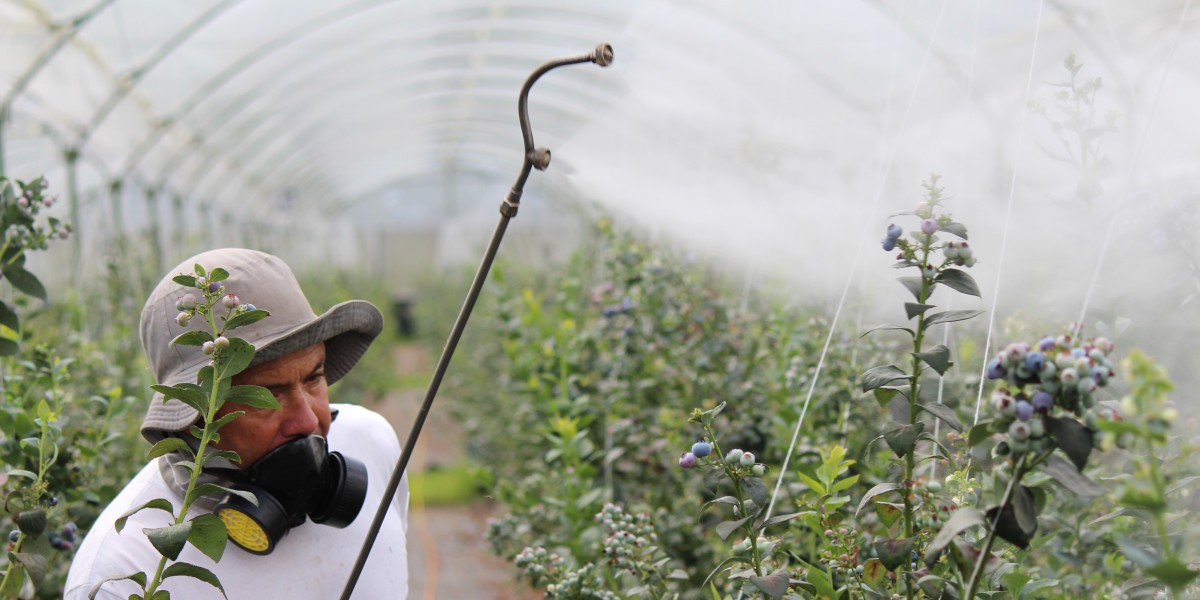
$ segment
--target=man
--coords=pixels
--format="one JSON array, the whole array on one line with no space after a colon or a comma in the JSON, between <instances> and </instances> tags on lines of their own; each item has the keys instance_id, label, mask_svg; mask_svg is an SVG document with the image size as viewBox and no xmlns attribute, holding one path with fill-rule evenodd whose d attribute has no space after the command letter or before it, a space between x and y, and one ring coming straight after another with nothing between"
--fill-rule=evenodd
<instances>
[{"instance_id":1,"label":"man","mask_svg":"<svg viewBox=\"0 0 1200 600\"><path fill-rule=\"evenodd\" d=\"M175 336L204 322L200 317L184 328L177 323L177 298L189 291L171 280L174 275L192 273L194 264L227 270L231 277L220 283L241 301L271 312L267 318L229 333L256 346L252 365L234 378L233 385L259 385L271 391L281 406L275 410L226 404L221 411L247 410L220 431L219 449L237 451L241 465L219 459L207 465L203 480L234 488L248 482L266 486L258 506L274 506L265 496L278 496L287 513L274 545L238 539L234 531L219 564L188 544L177 560L205 567L217 575L229 599L339 598L401 450L393 430L382 417L359 406L330 404L327 387L348 373L382 329L382 314L370 303L356 300L338 304L318 318L289 268L277 257L246 249L221 249L194 256L169 272L150 295L139 321L141 342L158 384L170 385L195 381L199 371L210 359L197 347L168 345ZM141 530L171 524L170 518L161 510L144 510L131 517L119 534L114 527L115 519L153 499L166 498L178 509L188 482L188 470L177 465L182 455L172 454L152 460L104 510L80 546L67 577L66 599L82 599L103 579L143 572L152 578L161 557ZM355 589L354 598L403 598L407 595L406 528L408 487L403 484L394 498L377 541ZM314 484L310 475L288 480L290 449L301 447L303 455L342 464L345 485L336 487L340 500L328 511L308 505L294 512L290 487ZM200 416L187 404L155 394L140 431L151 444L169 436L197 442L188 432ZM182 576L167 578L161 586L177 600L220 598L220 591L202 580ZM124 599L141 590L132 581L104 582L97 598ZM218 502L223 499L213 496L196 501L187 518L215 511L230 525ZM278 475L285 476L274 487L262 482Z\"/></svg>"}]
</instances>

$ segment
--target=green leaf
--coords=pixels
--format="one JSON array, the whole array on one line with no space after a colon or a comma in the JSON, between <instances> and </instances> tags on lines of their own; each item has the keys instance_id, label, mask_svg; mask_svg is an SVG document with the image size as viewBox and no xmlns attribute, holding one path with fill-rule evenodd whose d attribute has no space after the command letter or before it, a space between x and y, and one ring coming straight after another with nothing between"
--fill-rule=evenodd
<instances>
[{"instance_id":1,"label":"green leaf","mask_svg":"<svg viewBox=\"0 0 1200 600\"><path fill-rule=\"evenodd\" d=\"M1054 439L1057 444L1071 460L1080 472L1085 468L1093 446L1093 433L1086 426L1072 418L1044 417L1046 430Z\"/></svg>"},{"instance_id":2,"label":"green leaf","mask_svg":"<svg viewBox=\"0 0 1200 600\"><path fill-rule=\"evenodd\" d=\"M873 558L866 561L864 565L862 576L864 581L870 586L877 590L883 587L888 570L879 559Z\"/></svg>"},{"instance_id":3,"label":"green leaf","mask_svg":"<svg viewBox=\"0 0 1200 600\"><path fill-rule=\"evenodd\" d=\"M1192 570L1176 557L1172 556L1153 566L1145 569L1146 573L1155 577L1172 588L1178 590L1186 586L1197 577L1198 573Z\"/></svg>"},{"instance_id":4,"label":"green leaf","mask_svg":"<svg viewBox=\"0 0 1200 600\"><path fill-rule=\"evenodd\" d=\"M170 502L165 499L160 498L151 500L136 508L129 510L118 518L114 523L115 530L119 533L123 530L128 519L135 514L145 509L156 509L165 511L169 514L173 514L174 508Z\"/></svg>"},{"instance_id":5,"label":"green leaf","mask_svg":"<svg viewBox=\"0 0 1200 600\"><path fill-rule=\"evenodd\" d=\"M173 437L169 437L163 439L158 442L148 451L146 459L149 460L177 451L182 451L188 454L194 458L194 453L186 441L181 438Z\"/></svg>"},{"instance_id":6,"label":"green leaf","mask_svg":"<svg viewBox=\"0 0 1200 600\"><path fill-rule=\"evenodd\" d=\"M204 342L213 341L213 337L208 331L197 329L183 332L170 341L168 345L203 346Z\"/></svg>"},{"instance_id":7,"label":"green leaf","mask_svg":"<svg viewBox=\"0 0 1200 600\"><path fill-rule=\"evenodd\" d=\"M127 579L135 582L144 590L147 583L147 575L143 572L139 572L128 575L122 576L114 576L105 578L96 583L91 589L88 596L89 600L93 600L103 584L112 581L118 581Z\"/></svg>"},{"instance_id":8,"label":"green leaf","mask_svg":"<svg viewBox=\"0 0 1200 600\"><path fill-rule=\"evenodd\" d=\"M18 515L16 520L19 530L27 536L35 538L42 534L45 530L47 522L47 518L45 512L39 508L34 510L23 511Z\"/></svg>"},{"instance_id":9,"label":"green leaf","mask_svg":"<svg viewBox=\"0 0 1200 600\"><path fill-rule=\"evenodd\" d=\"M1002 507L992 507L987 511L986 516L988 522L994 524L996 535L1023 550L1028 549L1031 540L1037 528L1036 515L1033 511L1033 503L1032 494L1026 486L1018 486L1014 492L1013 501Z\"/></svg>"},{"instance_id":10,"label":"green leaf","mask_svg":"<svg viewBox=\"0 0 1200 600\"><path fill-rule=\"evenodd\" d=\"M973 447L977 446L982 442L987 439L994 433L991 428L993 420L982 420L975 424L968 432L968 444Z\"/></svg>"},{"instance_id":11,"label":"green leaf","mask_svg":"<svg viewBox=\"0 0 1200 600\"><path fill-rule=\"evenodd\" d=\"M876 554L885 567L893 571L898 569L902 566L907 565L912 561L912 553L915 539L911 538L900 538L896 539L887 539L879 540L873 543Z\"/></svg>"},{"instance_id":12,"label":"green leaf","mask_svg":"<svg viewBox=\"0 0 1200 600\"><path fill-rule=\"evenodd\" d=\"M935 305L927 304L912 303L906 302L904 305L908 319L912 319L922 314L931 308L935 308Z\"/></svg>"},{"instance_id":13,"label":"green leaf","mask_svg":"<svg viewBox=\"0 0 1200 600\"><path fill-rule=\"evenodd\" d=\"M5 473L9 476L18 476L27 478L33 481L37 481L37 475L31 471L20 469L13 469Z\"/></svg>"},{"instance_id":14,"label":"green leaf","mask_svg":"<svg viewBox=\"0 0 1200 600\"><path fill-rule=\"evenodd\" d=\"M832 599L839 598L832 578L823 568L800 561L808 567L807 571L808 583L814 587L814 597L824 599Z\"/></svg>"},{"instance_id":15,"label":"green leaf","mask_svg":"<svg viewBox=\"0 0 1200 600\"><path fill-rule=\"evenodd\" d=\"M909 378L908 374L893 365L886 365L872 368L864 373L861 388L864 393L890 384L896 381L905 380Z\"/></svg>"},{"instance_id":16,"label":"green leaf","mask_svg":"<svg viewBox=\"0 0 1200 600\"><path fill-rule=\"evenodd\" d=\"M204 458L204 463L207 464L210 460L218 458L223 458L237 464L241 464L242 461L239 455L235 451L221 450L206 450Z\"/></svg>"},{"instance_id":17,"label":"green leaf","mask_svg":"<svg viewBox=\"0 0 1200 600\"><path fill-rule=\"evenodd\" d=\"M968 295L972 295L981 298L981 294L977 285L973 278L966 272L958 269L948 268L940 273L935 279L936 282L942 283L955 290Z\"/></svg>"},{"instance_id":18,"label":"green leaf","mask_svg":"<svg viewBox=\"0 0 1200 600\"><path fill-rule=\"evenodd\" d=\"M756 587L773 600L780 600L789 587L790 579L788 571L781 569L769 575L760 577L755 575L749 576L749 581Z\"/></svg>"},{"instance_id":19,"label":"green leaf","mask_svg":"<svg viewBox=\"0 0 1200 600\"><path fill-rule=\"evenodd\" d=\"M258 506L258 500L255 494L247 491L228 488L214 483L206 483L198 486L194 489L190 497L192 502L202 497L209 495L229 494L238 496L248 501L252 504Z\"/></svg>"},{"instance_id":20,"label":"green leaf","mask_svg":"<svg viewBox=\"0 0 1200 600\"><path fill-rule=\"evenodd\" d=\"M1040 466L1043 471L1069 490L1082 497L1087 498L1104 494L1104 489L1079 471L1073 464L1055 454L1051 454Z\"/></svg>"},{"instance_id":21,"label":"green leaf","mask_svg":"<svg viewBox=\"0 0 1200 600\"><path fill-rule=\"evenodd\" d=\"M912 451L919 436L924 431L924 423L908 424L890 422L884 426L883 435L887 444L898 457L902 458Z\"/></svg>"},{"instance_id":22,"label":"green leaf","mask_svg":"<svg viewBox=\"0 0 1200 600\"><path fill-rule=\"evenodd\" d=\"M224 394L224 401L253 407L263 409L276 409L280 408L280 404L273 394L265 388L259 386L245 385L238 385L231 388Z\"/></svg>"},{"instance_id":23,"label":"green leaf","mask_svg":"<svg viewBox=\"0 0 1200 600\"><path fill-rule=\"evenodd\" d=\"M174 386L160 385L152 385L151 389L162 394L165 398L180 400L200 413L204 414L208 399L204 392L199 386L189 383L182 383Z\"/></svg>"},{"instance_id":24,"label":"green leaf","mask_svg":"<svg viewBox=\"0 0 1200 600\"><path fill-rule=\"evenodd\" d=\"M18 341L5 337L0 337L0 356L14 356L20 352L20 346Z\"/></svg>"},{"instance_id":25,"label":"green leaf","mask_svg":"<svg viewBox=\"0 0 1200 600\"><path fill-rule=\"evenodd\" d=\"M915 331L909 328L896 325L885 325L887 324L873 327L869 329L860 336L860 338L876 331L898 330L907 332L910 336L915 338Z\"/></svg>"},{"instance_id":26,"label":"green leaf","mask_svg":"<svg viewBox=\"0 0 1200 600\"><path fill-rule=\"evenodd\" d=\"M944 375L945 371L954 364L950 360L950 351L945 345L939 344L924 352L916 353L911 353L916 357L920 359L936 371L940 375Z\"/></svg>"},{"instance_id":27,"label":"green leaf","mask_svg":"<svg viewBox=\"0 0 1200 600\"><path fill-rule=\"evenodd\" d=\"M968 235L966 226L960 223L954 222L948 222L939 226L939 229L954 235L962 239L966 240L968 239Z\"/></svg>"},{"instance_id":28,"label":"green leaf","mask_svg":"<svg viewBox=\"0 0 1200 600\"><path fill-rule=\"evenodd\" d=\"M945 523L937 534L927 547L925 559L926 565L932 568L946 547L961 533L972 527L984 525L984 514L977 509L969 507L962 507L955 511Z\"/></svg>"},{"instance_id":29,"label":"green leaf","mask_svg":"<svg viewBox=\"0 0 1200 600\"><path fill-rule=\"evenodd\" d=\"M701 508L697 518L698 520L703 518L703 513L711 506L718 504L723 504L731 506L738 506L738 501L736 497L732 496L724 496L705 503Z\"/></svg>"},{"instance_id":30,"label":"green leaf","mask_svg":"<svg viewBox=\"0 0 1200 600\"><path fill-rule=\"evenodd\" d=\"M143 532L152 544L160 554L171 560L176 560L188 540L192 526L191 520L180 523L158 528L144 528Z\"/></svg>"},{"instance_id":31,"label":"green leaf","mask_svg":"<svg viewBox=\"0 0 1200 600\"><path fill-rule=\"evenodd\" d=\"M892 387L881 387L872 391L873 396L881 408L886 408L894 397L900 392Z\"/></svg>"},{"instance_id":32,"label":"green leaf","mask_svg":"<svg viewBox=\"0 0 1200 600\"><path fill-rule=\"evenodd\" d=\"M194 276L186 275L177 275L172 278L172 281L186 287L191 288L196 288L196 280Z\"/></svg>"},{"instance_id":33,"label":"green leaf","mask_svg":"<svg viewBox=\"0 0 1200 600\"><path fill-rule=\"evenodd\" d=\"M255 351L253 346L241 338L230 338L230 346L219 351L219 356L215 365L218 370L219 379L223 380L234 376L246 369L252 361Z\"/></svg>"},{"instance_id":34,"label":"green leaf","mask_svg":"<svg viewBox=\"0 0 1200 600\"><path fill-rule=\"evenodd\" d=\"M1032 577L1017 569L1012 569L1003 574L1000 578L1004 585L1004 589L1010 593L1012 598L1020 598L1025 586L1032 578Z\"/></svg>"},{"instance_id":35,"label":"green leaf","mask_svg":"<svg viewBox=\"0 0 1200 600\"><path fill-rule=\"evenodd\" d=\"M36 276L24 269L21 265L15 263L8 266L3 269L3 274L15 288L31 296L35 297L44 301L47 300L47 294L45 288Z\"/></svg>"},{"instance_id":36,"label":"green leaf","mask_svg":"<svg viewBox=\"0 0 1200 600\"><path fill-rule=\"evenodd\" d=\"M863 510L869 501L878 496L890 492L895 491L900 489L899 486L893 483L880 483L871 488L862 498L855 513L855 516Z\"/></svg>"},{"instance_id":37,"label":"green leaf","mask_svg":"<svg viewBox=\"0 0 1200 600\"><path fill-rule=\"evenodd\" d=\"M209 274L207 278L209 282L218 282L226 280L229 276L229 273L224 269L218 267L213 269Z\"/></svg>"},{"instance_id":38,"label":"green leaf","mask_svg":"<svg viewBox=\"0 0 1200 600\"><path fill-rule=\"evenodd\" d=\"M758 506L766 506L769 495L769 491L765 483L760 478L754 477L748 477L742 481L742 489Z\"/></svg>"},{"instance_id":39,"label":"green leaf","mask_svg":"<svg viewBox=\"0 0 1200 600\"><path fill-rule=\"evenodd\" d=\"M1121 535L1117 535L1114 539L1124 555L1133 562L1144 569L1150 568L1160 562L1160 557L1155 553L1144 548L1128 537Z\"/></svg>"},{"instance_id":40,"label":"green leaf","mask_svg":"<svg viewBox=\"0 0 1200 600\"><path fill-rule=\"evenodd\" d=\"M747 558L734 556L726 559L720 563L717 567L713 569L702 584L702 587L708 585L711 579L719 573L729 567L729 565L740 563L750 565L754 564Z\"/></svg>"},{"instance_id":41,"label":"green leaf","mask_svg":"<svg viewBox=\"0 0 1200 600\"><path fill-rule=\"evenodd\" d=\"M967 320L983 313L985 311L977 310L957 310L953 311L946 311L933 314L926 318L925 323L926 326L942 323L946 323Z\"/></svg>"},{"instance_id":42,"label":"green leaf","mask_svg":"<svg viewBox=\"0 0 1200 600\"><path fill-rule=\"evenodd\" d=\"M210 431L215 433L223 427L237 418L245 414L245 411L233 411L228 413L212 422L208 427Z\"/></svg>"},{"instance_id":43,"label":"green leaf","mask_svg":"<svg viewBox=\"0 0 1200 600\"><path fill-rule=\"evenodd\" d=\"M919 276L898 277L897 280L909 290L915 298L919 301L921 300L921 290L923 277ZM930 289L932 291L932 285Z\"/></svg>"},{"instance_id":44,"label":"green leaf","mask_svg":"<svg viewBox=\"0 0 1200 600\"><path fill-rule=\"evenodd\" d=\"M195 274L199 277L206 277L207 273L204 267L198 263L194 263L194 270Z\"/></svg>"},{"instance_id":45,"label":"green leaf","mask_svg":"<svg viewBox=\"0 0 1200 600\"><path fill-rule=\"evenodd\" d=\"M764 522L760 528L760 530L773 525L789 521L809 513L810 511L802 511L773 517Z\"/></svg>"},{"instance_id":46,"label":"green leaf","mask_svg":"<svg viewBox=\"0 0 1200 600\"><path fill-rule=\"evenodd\" d=\"M11 555L19 562L32 581L34 589L40 587L46 575L47 563L46 557L40 554L24 552L18 552Z\"/></svg>"},{"instance_id":47,"label":"green leaf","mask_svg":"<svg viewBox=\"0 0 1200 600\"><path fill-rule=\"evenodd\" d=\"M754 516L748 516L738 520L721 522L715 527L715 531L721 539L726 540L735 531L741 526L755 518Z\"/></svg>"},{"instance_id":48,"label":"green leaf","mask_svg":"<svg viewBox=\"0 0 1200 600\"><path fill-rule=\"evenodd\" d=\"M212 514L203 514L191 519L191 529L187 541L215 562L220 561L224 551L228 537L224 521Z\"/></svg>"},{"instance_id":49,"label":"green leaf","mask_svg":"<svg viewBox=\"0 0 1200 600\"><path fill-rule=\"evenodd\" d=\"M224 331L228 331L257 322L271 315L268 311L261 309L256 309L237 314L224 323Z\"/></svg>"},{"instance_id":50,"label":"green leaf","mask_svg":"<svg viewBox=\"0 0 1200 600\"><path fill-rule=\"evenodd\" d=\"M874 506L876 514L887 528L891 528L899 519L903 517L904 512L904 508L902 504L885 502L875 502Z\"/></svg>"},{"instance_id":51,"label":"green leaf","mask_svg":"<svg viewBox=\"0 0 1200 600\"><path fill-rule=\"evenodd\" d=\"M957 417L954 410L942 403L930 402L932 403L922 403L917 406L944 422L955 431L961 433L964 427Z\"/></svg>"},{"instance_id":52,"label":"green leaf","mask_svg":"<svg viewBox=\"0 0 1200 600\"><path fill-rule=\"evenodd\" d=\"M7 303L0 301L0 325L2 325L19 332L20 328L19 319L18 315L9 307Z\"/></svg>"},{"instance_id":53,"label":"green leaf","mask_svg":"<svg viewBox=\"0 0 1200 600\"><path fill-rule=\"evenodd\" d=\"M227 597L220 582L215 574L205 568L187 563L179 562L172 564L165 569L161 578L166 579L170 577L181 576L191 577L209 584L220 590L223 596Z\"/></svg>"}]
</instances>

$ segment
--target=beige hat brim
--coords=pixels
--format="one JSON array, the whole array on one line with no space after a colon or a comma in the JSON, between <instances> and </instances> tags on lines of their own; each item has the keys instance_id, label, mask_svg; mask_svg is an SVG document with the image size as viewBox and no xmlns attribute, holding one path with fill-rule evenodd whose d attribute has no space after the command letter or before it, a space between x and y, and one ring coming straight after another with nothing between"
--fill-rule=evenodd
<instances>
[{"instance_id":1,"label":"beige hat brim","mask_svg":"<svg viewBox=\"0 0 1200 600\"><path fill-rule=\"evenodd\" d=\"M328 383L333 384L349 372L365 353L374 339L383 331L383 315L372 303L360 300L350 300L336 305L310 322L257 340L256 353L250 365L262 364L321 342L326 344L325 372ZM166 437L171 433L183 431L195 423L199 414L195 409L178 400L164 401L163 395L155 392L141 428L142 436L153 444ZM166 385L195 381L205 362L200 362L180 372L173 380L160 382Z\"/></svg>"}]
</instances>

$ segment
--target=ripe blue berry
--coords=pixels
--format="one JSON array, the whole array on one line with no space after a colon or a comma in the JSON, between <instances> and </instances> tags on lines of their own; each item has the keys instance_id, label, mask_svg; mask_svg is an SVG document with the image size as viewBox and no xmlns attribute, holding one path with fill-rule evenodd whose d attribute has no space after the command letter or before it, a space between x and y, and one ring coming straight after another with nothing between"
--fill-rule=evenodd
<instances>
[{"instance_id":1,"label":"ripe blue berry","mask_svg":"<svg viewBox=\"0 0 1200 600\"><path fill-rule=\"evenodd\" d=\"M999 359L993 359L987 363L987 368L986 375L989 380L1002 379L1007 376L1007 371L1000 363Z\"/></svg>"},{"instance_id":2,"label":"ripe blue berry","mask_svg":"<svg viewBox=\"0 0 1200 600\"><path fill-rule=\"evenodd\" d=\"M892 251L896 245L896 238L891 238L886 237L881 240L882 249L888 252Z\"/></svg>"},{"instance_id":3,"label":"ripe blue berry","mask_svg":"<svg viewBox=\"0 0 1200 600\"><path fill-rule=\"evenodd\" d=\"M939 230L939 226L936 220L932 219L924 219L921 224L921 229L924 234L931 235Z\"/></svg>"},{"instance_id":4,"label":"ripe blue berry","mask_svg":"<svg viewBox=\"0 0 1200 600\"><path fill-rule=\"evenodd\" d=\"M63 526L61 533L63 538L68 541L73 542L75 541L78 529L75 523L69 522Z\"/></svg>"},{"instance_id":5,"label":"ripe blue berry","mask_svg":"<svg viewBox=\"0 0 1200 600\"><path fill-rule=\"evenodd\" d=\"M693 468L696 464L696 456L690 452L686 452L681 455L678 462L679 466L685 469Z\"/></svg>"},{"instance_id":6,"label":"ripe blue berry","mask_svg":"<svg viewBox=\"0 0 1200 600\"><path fill-rule=\"evenodd\" d=\"M1047 352L1055 347L1055 342L1054 338L1050 336L1046 336L1041 339L1038 344L1039 350L1043 352Z\"/></svg>"},{"instance_id":7,"label":"ripe blue berry","mask_svg":"<svg viewBox=\"0 0 1200 600\"><path fill-rule=\"evenodd\" d=\"M19 530L15 529L9 532L8 538L11 543L15 543L19 540L20 534Z\"/></svg>"},{"instance_id":8,"label":"ripe blue berry","mask_svg":"<svg viewBox=\"0 0 1200 600\"><path fill-rule=\"evenodd\" d=\"M894 240L900 238L903 233L903 229L901 226L894 224L889 224L886 230L886 234L887 238Z\"/></svg>"},{"instance_id":9,"label":"ripe blue berry","mask_svg":"<svg viewBox=\"0 0 1200 600\"><path fill-rule=\"evenodd\" d=\"M216 293L220 289L221 285L219 282L210 282L207 288L209 293Z\"/></svg>"},{"instance_id":10,"label":"ripe blue berry","mask_svg":"<svg viewBox=\"0 0 1200 600\"><path fill-rule=\"evenodd\" d=\"M1033 396L1030 403L1033 409L1042 412L1048 412L1053 406L1053 398L1050 394L1043 390L1038 390Z\"/></svg>"},{"instance_id":11,"label":"ripe blue berry","mask_svg":"<svg viewBox=\"0 0 1200 600\"><path fill-rule=\"evenodd\" d=\"M1020 421L1029 421L1034 411L1034 407L1030 402L1023 400L1016 401L1016 415Z\"/></svg>"},{"instance_id":12,"label":"ripe blue berry","mask_svg":"<svg viewBox=\"0 0 1200 600\"><path fill-rule=\"evenodd\" d=\"M693 444L691 452L694 455L699 458L705 457L711 454L712 450L712 445L704 441L700 441Z\"/></svg>"},{"instance_id":13,"label":"ripe blue berry","mask_svg":"<svg viewBox=\"0 0 1200 600\"><path fill-rule=\"evenodd\" d=\"M256 309L255 305L248 303L244 305L246 311L251 311L256 310Z\"/></svg>"},{"instance_id":14,"label":"ripe blue berry","mask_svg":"<svg viewBox=\"0 0 1200 600\"><path fill-rule=\"evenodd\" d=\"M1036 373L1040 371L1045 363L1045 357L1040 351L1029 351L1024 358L1024 366L1030 371Z\"/></svg>"}]
</instances>

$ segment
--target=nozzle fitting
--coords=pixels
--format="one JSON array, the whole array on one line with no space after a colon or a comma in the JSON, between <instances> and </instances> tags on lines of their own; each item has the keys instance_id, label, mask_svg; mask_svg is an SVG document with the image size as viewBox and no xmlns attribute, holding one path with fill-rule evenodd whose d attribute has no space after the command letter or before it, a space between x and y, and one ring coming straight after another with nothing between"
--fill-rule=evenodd
<instances>
[{"instance_id":1,"label":"nozzle fitting","mask_svg":"<svg viewBox=\"0 0 1200 600\"><path fill-rule=\"evenodd\" d=\"M602 43L595 48L590 57L591 61L602 67L606 67L612 64L614 57L612 46L606 43Z\"/></svg>"}]
</instances>

